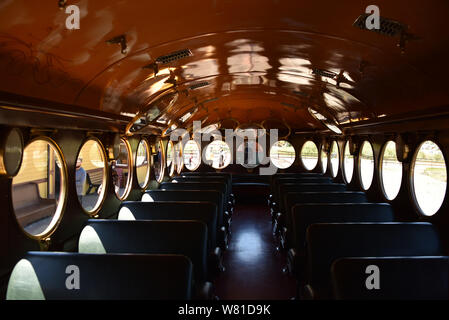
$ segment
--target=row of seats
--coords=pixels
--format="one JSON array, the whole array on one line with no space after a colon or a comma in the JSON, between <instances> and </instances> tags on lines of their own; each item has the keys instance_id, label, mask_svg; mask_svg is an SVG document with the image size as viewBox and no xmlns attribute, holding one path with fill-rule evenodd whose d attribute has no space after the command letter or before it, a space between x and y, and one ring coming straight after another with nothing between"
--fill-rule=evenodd
<instances>
[{"instance_id":1,"label":"row of seats","mask_svg":"<svg viewBox=\"0 0 449 320\"><path fill-rule=\"evenodd\" d=\"M391 206L385 203L369 203L364 193L347 191L345 185L332 183L329 178L317 174L278 174L272 177L271 192L268 202L271 207L275 235L280 239L281 248L287 250L287 266L285 270L296 277L298 284L298 294L300 298L310 299L449 299L448 276L448 258L444 256L437 231L431 223L413 223L395 222L394 212Z\"/></svg>"},{"instance_id":2,"label":"row of seats","mask_svg":"<svg viewBox=\"0 0 449 320\"><path fill-rule=\"evenodd\" d=\"M231 176L208 173L189 178L177 177L168 183L162 183L159 190L146 191L141 201L123 202L120 209L117 220L89 220L81 233L79 240L79 253L47 253L30 252L16 265L10 278L7 295L8 299L167 299L183 300L215 298L212 282L217 273L225 270L222 264L222 252L226 249L229 234L234 202L231 187Z\"/></svg>"}]
</instances>

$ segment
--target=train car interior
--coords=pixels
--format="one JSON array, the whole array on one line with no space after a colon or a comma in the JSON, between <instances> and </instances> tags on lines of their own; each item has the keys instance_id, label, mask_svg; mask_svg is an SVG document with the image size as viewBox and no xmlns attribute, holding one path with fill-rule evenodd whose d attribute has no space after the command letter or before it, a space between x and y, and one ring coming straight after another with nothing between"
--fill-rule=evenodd
<instances>
[{"instance_id":1,"label":"train car interior","mask_svg":"<svg viewBox=\"0 0 449 320\"><path fill-rule=\"evenodd\" d=\"M269 301L282 300L298 303L305 300L449 300L449 191L447 187L449 149L449 55L448 0L406 1L197 0L170 2L120 0L4 0L0 2L0 286L0 300L80 300Z\"/></svg>"}]
</instances>

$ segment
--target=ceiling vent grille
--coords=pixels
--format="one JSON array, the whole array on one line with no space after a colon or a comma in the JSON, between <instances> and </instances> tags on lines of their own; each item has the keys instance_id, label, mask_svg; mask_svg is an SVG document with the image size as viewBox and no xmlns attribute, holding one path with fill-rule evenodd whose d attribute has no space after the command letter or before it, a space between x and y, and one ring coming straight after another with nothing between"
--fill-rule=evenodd
<instances>
[{"instance_id":1,"label":"ceiling vent grille","mask_svg":"<svg viewBox=\"0 0 449 320\"><path fill-rule=\"evenodd\" d=\"M337 74L333 72L315 68L314 70L313 68L312 74L318 75L324 77L333 79L336 78Z\"/></svg>"},{"instance_id":2,"label":"ceiling vent grille","mask_svg":"<svg viewBox=\"0 0 449 320\"><path fill-rule=\"evenodd\" d=\"M381 17L380 18L380 29L367 29L366 24L366 19L371 15L367 14L363 14L357 18L353 25L358 28L363 30L372 31L383 35L392 37L399 36L406 31L407 27L401 23L396 21Z\"/></svg>"},{"instance_id":3,"label":"ceiling vent grille","mask_svg":"<svg viewBox=\"0 0 449 320\"><path fill-rule=\"evenodd\" d=\"M192 52L188 49L185 49L178 51L162 56L158 57L156 60L157 63L162 64L166 64L188 57L193 56Z\"/></svg>"},{"instance_id":4,"label":"ceiling vent grille","mask_svg":"<svg viewBox=\"0 0 449 320\"><path fill-rule=\"evenodd\" d=\"M305 98L309 97L309 94L301 91L293 91L294 94L300 96L305 97Z\"/></svg>"},{"instance_id":5,"label":"ceiling vent grille","mask_svg":"<svg viewBox=\"0 0 449 320\"><path fill-rule=\"evenodd\" d=\"M205 87L210 85L210 83L206 81L202 81L204 82L199 82L191 85L189 88L190 90L194 90L200 88Z\"/></svg>"},{"instance_id":6,"label":"ceiling vent grille","mask_svg":"<svg viewBox=\"0 0 449 320\"><path fill-rule=\"evenodd\" d=\"M218 98L213 98L205 100L202 102L204 104L217 101L219 98L217 97Z\"/></svg>"}]
</instances>

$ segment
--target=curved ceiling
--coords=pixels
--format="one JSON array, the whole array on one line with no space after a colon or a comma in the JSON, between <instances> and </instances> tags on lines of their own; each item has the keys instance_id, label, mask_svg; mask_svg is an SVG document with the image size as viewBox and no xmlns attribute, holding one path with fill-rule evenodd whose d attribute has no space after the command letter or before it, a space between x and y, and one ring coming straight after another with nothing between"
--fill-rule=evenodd
<instances>
[{"instance_id":1,"label":"curved ceiling","mask_svg":"<svg viewBox=\"0 0 449 320\"><path fill-rule=\"evenodd\" d=\"M153 125L163 127L168 125L187 126L194 120L204 120L208 124L232 117L241 123L256 122L277 118L296 130L322 130L326 127L309 113L309 107L342 125L404 114L411 111L428 112L435 108L449 105L449 85L446 77L449 70L449 29L445 27L449 6L448 1L377 1L381 16L397 21L407 26L405 35L411 34L411 40L404 42L403 51L398 46L401 42L401 36L387 36L353 27L354 21L364 12L370 1L313 1L249 0L179 1L172 3L145 1L112 1L98 0L66 1L66 5L78 5L81 11L80 30L67 30L65 22L68 16L56 1L3 0L0 4L0 90L6 92L80 106L135 120L156 106L158 111L151 120ZM165 63L162 57L186 49L187 57ZM126 42L126 48L108 41L121 36ZM163 102L171 92L178 98L172 103Z\"/></svg>"}]
</instances>

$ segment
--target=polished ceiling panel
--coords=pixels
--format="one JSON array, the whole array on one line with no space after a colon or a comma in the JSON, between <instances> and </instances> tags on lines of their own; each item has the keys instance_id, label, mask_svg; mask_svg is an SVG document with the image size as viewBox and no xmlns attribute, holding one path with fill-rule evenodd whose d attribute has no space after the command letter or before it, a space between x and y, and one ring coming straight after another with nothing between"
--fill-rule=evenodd
<instances>
[{"instance_id":1,"label":"polished ceiling panel","mask_svg":"<svg viewBox=\"0 0 449 320\"><path fill-rule=\"evenodd\" d=\"M374 121L415 111L425 113L432 109L449 105L449 84L446 78L449 71L449 29L445 27L449 11L449 1L377 1L382 16L407 25L411 40L404 42L403 53L398 46L401 42L401 37L389 37L354 27L353 23L371 3L367 1L313 1L249 0L179 1L173 4L150 1L113 1L97 0L67 1L67 5L77 4L81 11L80 30L67 30L64 23L68 15L58 7L58 1L3 0L0 4L0 91L49 100L65 104L82 106L98 112L135 119L161 104L151 124L162 128L167 125L188 126L195 120L204 120L208 124L228 118L236 119L241 123L277 119L298 130L321 130L326 128L307 111L311 108L347 127L364 120ZM164 64L161 57L172 53L181 58ZM109 40L126 38L126 50ZM174 93L178 96L174 103L165 103L161 100ZM186 56L179 55L181 50L190 50Z\"/></svg>"}]
</instances>

